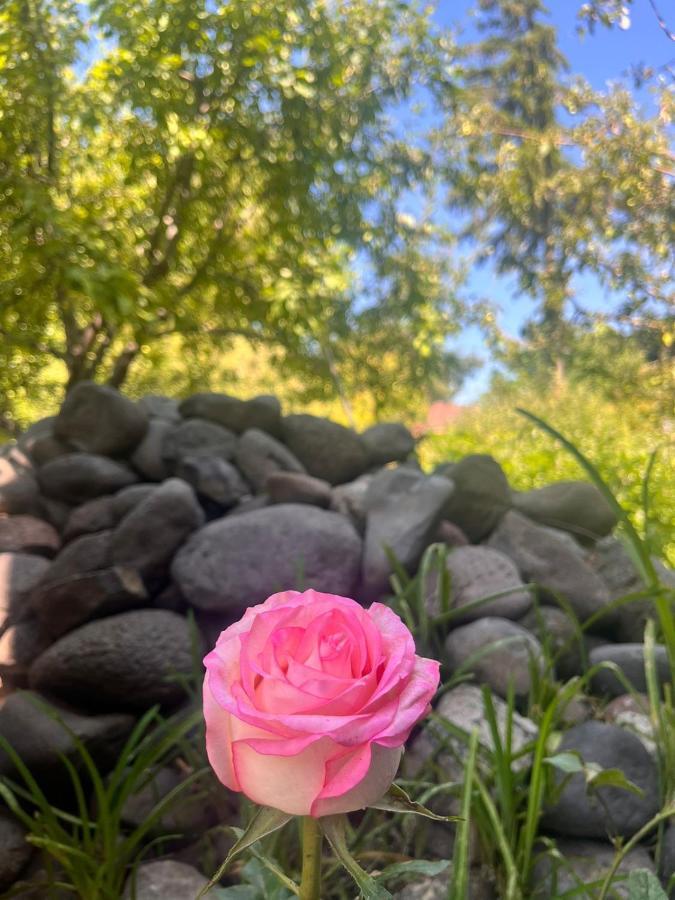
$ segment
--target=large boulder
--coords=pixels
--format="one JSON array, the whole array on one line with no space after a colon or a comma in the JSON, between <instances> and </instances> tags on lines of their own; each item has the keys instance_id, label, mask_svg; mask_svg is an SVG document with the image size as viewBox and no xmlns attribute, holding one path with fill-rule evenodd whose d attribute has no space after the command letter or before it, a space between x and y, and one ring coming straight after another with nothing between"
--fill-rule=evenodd
<instances>
[{"instance_id":1,"label":"large boulder","mask_svg":"<svg viewBox=\"0 0 675 900\"><path fill-rule=\"evenodd\" d=\"M94 454L113 456L123 456L131 452L144 436L148 422L147 413L139 406L112 388L90 382L81 382L73 387L64 401L54 424L54 434L78 449Z\"/></svg>"},{"instance_id":2,"label":"large boulder","mask_svg":"<svg viewBox=\"0 0 675 900\"><path fill-rule=\"evenodd\" d=\"M536 524L517 511L509 511L503 518L489 539L488 545L510 557L515 562L524 580L536 583L544 592L544 600L548 599L548 595L560 595L568 602L582 623L611 604L609 593L603 581L586 561L580 548L572 543L572 539L564 533ZM612 621L609 609L602 622Z\"/></svg>"},{"instance_id":3,"label":"large boulder","mask_svg":"<svg viewBox=\"0 0 675 900\"><path fill-rule=\"evenodd\" d=\"M456 463L443 468L443 475L452 479L455 488L446 505L444 512L444 517L460 527L465 534L474 542L478 542L486 538L494 529L503 515L511 506L511 493L505 474L497 462L490 455L474 454L465 457Z\"/></svg>"},{"instance_id":4,"label":"large boulder","mask_svg":"<svg viewBox=\"0 0 675 900\"><path fill-rule=\"evenodd\" d=\"M389 422L383 422L372 426L361 433L361 440L367 451L369 464L373 466L381 466L391 462L402 462L415 450L415 439L408 429L401 423Z\"/></svg>"},{"instance_id":5,"label":"large boulder","mask_svg":"<svg viewBox=\"0 0 675 900\"><path fill-rule=\"evenodd\" d=\"M362 583L365 595L372 599L387 593L393 568L389 553L410 573L417 565L424 551L434 539L444 506L452 492L452 482L445 478L427 477L411 469L381 470L370 484L365 500L367 514L362 569Z\"/></svg>"},{"instance_id":6,"label":"large boulder","mask_svg":"<svg viewBox=\"0 0 675 900\"><path fill-rule=\"evenodd\" d=\"M0 709L0 736L5 738L33 775L41 780L68 778L62 760L62 755L71 760L77 759L76 739L81 741L94 758L102 764L111 762L134 724L134 716L119 713L85 716L52 702L31 691L18 691L8 695ZM0 748L0 775L8 775L14 772L14 766L8 755Z\"/></svg>"},{"instance_id":7,"label":"large boulder","mask_svg":"<svg viewBox=\"0 0 675 900\"><path fill-rule=\"evenodd\" d=\"M114 564L134 569L147 579L159 578L167 569L173 555L192 532L204 523L204 515L190 486L180 479L174 478L166 481L129 512L122 520L114 531L111 541L111 559Z\"/></svg>"},{"instance_id":8,"label":"large boulder","mask_svg":"<svg viewBox=\"0 0 675 900\"><path fill-rule=\"evenodd\" d=\"M33 516L23 515L0 517L0 552L16 552L33 553L49 557L54 556L60 547L61 542L58 534L51 524Z\"/></svg>"},{"instance_id":9,"label":"large boulder","mask_svg":"<svg viewBox=\"0 0 675 900\"><path fill-rule=\"evenodd\" d=\"M544 655L539 641L525 628L507 619L496 617L486 617L452 630L445 641L445 660L452 672L466 672L472 674L479 684L486 683L500 696L506 697L510 683L516 696L527 696L532 686L532 668L542 671L544 667Z\"/></svg>"},{"instance_id":10,"label":"large boulder","mask_svg":"<svg viewBox=\"0 0 675 900\"><path fill-rule=\"evenodd\" d=\"M40 487L47 496L75 505L105 494L110 494L136 482L138 478L129 467L104 456L87 453L69 453L52 460L40 468L38 475Z\"/></svg>"},{"instance_id":11,"label":"large boulder","mask_svg":"<svg viewBox=\"0 0 675 900\"><path fill-rule=\"evenodd\" d=\"M276 398L268 395L253 398L246 401L224 394L214 393L198 393L184 400L179 407L181 415L186 418L199 418L212 421L238 434L242 433L251 428L256 428L275 435L280 433L281 413L280 406Z\"/></svg>"},{"instance_id":12,"label":"large boulder","mask_svg":"<svg viewBox=\"0 0 675 900\"><path fill-rule=\"evenodd\" d=\"M478 546L458 546L446 556L446 567L449 578L449 604L453 612L452 623L457 625L487 616L495 616L511 619L518 619L528 611L531 605L531 596L524 586L515 564L503 554L488 547ZM426 586L426 604L431 615L437 615L441 612L439 571L431 571Z\"/></svg>"},{"instance_id":13,"label":"large boulder","mask_svg":"<svg viewBox=\"0 0 675 900\"><path fill-rule=\"evenodd\" d=\"M88 708L139 711L156 704L170 707L185 698L184 689L177 678L191 674L193 666L190 626L184 617L168 611L144 609L120 614L88 623L62 637L49 647L31 666L29 677L31 688Z\"/></svg>"},{"instance_id":14,"label":"large boulder","mask_svg":"<svg viewBox=\"0 0 675 900\"><path fill-rule=\"evenodd\" d=\"M237 447L237 437L233 432L212 422L201 419L190 419L174 425L165 433L162 443L162 457L170 471L175 471L175 467L186 457L198 455L216 457L227 461L233 458Z\"/></svg>"},{"instance_id":15,"label":"large boulder","mask_svg":"<svg viewBox=\"0 0 675 900\"><path fill-rule=\"evenodd\" d=\"M571 775L557 771L554 777L561 790L557 800L546 812L543 819L544 827L554 832L579 838L583 837L604 839L610 836L631 837L655 815L660 807L658 772L655 762L637 737L623 728L595 721L587 721L568 730L556 748L556 753L576 752L586 764L592 763L603 769L619 769L627 780L639 788L640 795L621 787L600 787L590 792L582 772Z\"/></svg>"},{"instance_id":16,"label":"large boulder","mask_svg":"<svg viewBox=\"0 0 675 900\"><path fill-rule=\"evenodd\" d=\"M541 524L569 532L583 542L592 542L608 534L614 528L618 521L615 513L598 488L589 482L579 481L562 481L525 492L513 492L513 507Z\"/></svg>"},{"instance_id":17,"label":"large boulder","mask_svg":"<svg viewBox=\"0 0 675 900\"><path fill-rule=\"evenodd\" d=\"M242 434L237 447L235 458L236 465L257 493L264 491L268 477L278 471L284 471L301 474L305 472L305 468L287 447L270 435L260 429L252 428Z\"/></svg>"},{"instance_id":18,"label":"large boulder","mask_svg":"<svg viewBox=\"0 0 675 900\"><path fill-rule=\"evenodd\" d=\"M176 555L172 568L173 579L189 602L198 609L239 613L247 607L263 602L270 594L280 590L313 588L317 590L350 596L356 585L361 557L361 540L350 523L339 514L300 504L281 504L215 521L198 531Z\"/></svg>"},{"instance_id":19,"label":"large boulder","mask_svg":"<svg viewBox=\"0 0 675 900\"><path fill-rule=\"evenodd\" d=\"M335 484L351 481L364 472L368 465L368 456L365 446L357 434L352 430L327 419L305 414L293 414L285 417L282 421L284 442L305 468L309 474Z\"/></svg>"}]
</instances>

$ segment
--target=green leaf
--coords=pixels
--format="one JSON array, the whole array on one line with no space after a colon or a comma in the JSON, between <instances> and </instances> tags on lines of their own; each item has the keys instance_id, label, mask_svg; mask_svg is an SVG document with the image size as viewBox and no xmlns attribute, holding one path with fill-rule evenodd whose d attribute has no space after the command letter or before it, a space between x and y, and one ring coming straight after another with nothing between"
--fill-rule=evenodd
<instances>
[{"instance_id":1,"label":"green leaf","mask_svg":"<svg viewBox=\"0 0 675 900\"><path fill-rule=\"evenodd\" d=\"M437 875L446 870L451 865L450 860L413 860L392 864L388 866L377 876L377 880L384 882L398 878L414 878L418 876L432 877Z\"/></svg>"},{"instance_id":2,"label":"green leaf","mask_svg":"<svg viewBox=\"0 0 675 900\"><path fill-rule=\"evenodd\" d=\"M399 813L410 813L422 816L438 821L448 822L455 821L460 821L460 817L454 816L442 816L435 813L425 807L421 804L411 800L405 791L396 784L392 784L387 792L381 800L376 803L372 804L370 808Z\"/></svg>"},{"instance_id":3,"label":"green leaf","mask_svg":"<svg viewBox=\"0 0 675 900\"><path fill-rule=\"evenodd\" d=\"M584 767L580 757L577 753L566 751L544 758L543 762L548 764L561 771L567 773L575 773L583 771Z\"/></svg>"},{"instance_id":4,"label":"green leaf","mask_svg":"<svg viewBox=\"0 0 675 900\"><path fill-rule=\"evenodd\" d=\"M614 768L595 771L590 767L586 765L586 779L589 788L596 789L603 787L614 787L626 790L641 796L644 792L641 788L626 778L624 772L619 769Z\"/></svg>"},{"instance_id":5,"label":"green leaf","mask_svg":"<svg viewBox=\"0 0 675 900\"><path fill-rule=\"evenodd\" d=\"M225 860L204 889L199 894L196 900L200 900L221 878L234 858L246 849L264 837L283 827L294 816L269 807L260 807L256 812L248 825L229 852Z\"/></svg>"},{"instance_id":6,"label":"green leaf","mask_svg":"<svg viewBox=\"0 0 675 900\"><path fill-rule=\"evenodd\" d=\"M346 827L346 815L322 817L319 821L322 830L338 859L355 881L364 900L391 900L392 895L366 872L359 865L349 851L347 846L345 833Z\"/></svg>"},{"instance_id":7,"label":"green leaf","mask_svg":"<svg viewBox=\"0 0 675 900\"><path fill-rule=\"evenodd\" d=\"M628 900L667 900L667 896L658 879L652 872L646 869L636 869L630 872L627 882L628 890Z\"/></svg>"}]
</instances>

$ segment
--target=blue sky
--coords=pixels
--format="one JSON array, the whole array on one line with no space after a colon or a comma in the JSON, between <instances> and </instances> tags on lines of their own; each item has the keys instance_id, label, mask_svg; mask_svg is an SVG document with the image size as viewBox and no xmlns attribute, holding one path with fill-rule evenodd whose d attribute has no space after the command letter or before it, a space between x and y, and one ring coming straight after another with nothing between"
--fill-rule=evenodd
<instances>
[{"instance_id":1,"label":"blue sky","mask_svg":"<svg viewBox=\"0 0 675 900\"><path fill-rule=\"evenodd\" d=\"M675 46L661 29L648 0L635 0L630 13L630 28L597 29L594 35L579 36L576 31L577 22L576 15L582 0L550 0L548 7L553 24L558 28L560 48L570 63L571 74L582 74L596 89L602 89L608 82L621 79L631 65L639 63L660 66L673 60ZM498 323L509 334L516 335L533 307L530 299L514 297L512 280L496 276L487 266L471 272L467 286L469 293L490 298L499 310ZM491 369L488 351L478 329L466 329L452 345L460 351L481 357L485 361L480 370L469 378L455 399L461 403L472 403L488 387ZM465 37L472 37L470 11L473 5L472 0L438 0L434 18L440 27L466 26ZM604 310L612 304L613 298L603 293L593 277L579 278L575 286L581 305L589 309ZM657 5L667 20L673 5L673 0L657 0ZM675 10L669 22L671 29L675 27ZM644 103L650 103L649 95L644 93Z\"/></svg>"}]
</instances>

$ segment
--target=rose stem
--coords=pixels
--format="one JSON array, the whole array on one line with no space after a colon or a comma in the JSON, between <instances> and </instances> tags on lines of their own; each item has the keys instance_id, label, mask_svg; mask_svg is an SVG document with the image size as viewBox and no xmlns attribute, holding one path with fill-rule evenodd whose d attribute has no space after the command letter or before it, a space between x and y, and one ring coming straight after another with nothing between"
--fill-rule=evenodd
<instances>
[{"instance_id":1,"label":"rose stem","mask_svg":"<svg viewBox=\"0 0 675 900\"><path fill-rule=\"evenodd\" d=\"M302 817L302 872L299 896L299 900L320 900L321 876L321 853L323 836L317 820L310 816Z\"/></svg>"}]
</instances>

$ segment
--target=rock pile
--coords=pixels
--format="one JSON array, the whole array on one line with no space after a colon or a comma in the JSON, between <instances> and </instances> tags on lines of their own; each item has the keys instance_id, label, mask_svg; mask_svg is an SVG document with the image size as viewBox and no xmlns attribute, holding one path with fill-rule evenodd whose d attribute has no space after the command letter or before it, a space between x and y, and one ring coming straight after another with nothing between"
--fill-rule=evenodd
<instances>
[{"instance_id":1,"label":"rock pile","mask_svg":"<svg viewBox=\"0 0 675 900\"><path fill-rule=\"evenodd\" d=\"M60 755L73 757L75 735L103 766L111 763L140 712L155 704L171 711L186 701L184 680L195 676L195 641L211 644L221 629L276 590L307 587L387 603L393 558L412 575L430 543L448 544L447 580L432 572L424 586L427 613L442 614L442 583L451 584L444 661L447 673L462 671L492 689L499 722L504 721L503 700L511 689L522 697L553 652L561 679L581 672L589 654L593 662L610 661L638 691L644 691L640 616L618 615L611 602L640 582L629 558L611 532L616 523L611 509L592 485L568 481L525 493L513 492L495 459L473 454L426 475L416 463L414 437L399 423L382 423L360 433L312 415L283 415L278 401L270 395L243 401L217 393L196 394L180 403L152 395L135 402L108 387L82 382L71 391L57 415L36 423L15 443L0 450L0 675L5 696L0 701L0 735L11 743L43 784L59 778ZM584 707L560 743L601 766L620 769L643 790L641 795L607 787L590 799L578 774L566 781L543 823L547 831L565 836L560 853L569 845L587 868L607 867L608 838L630 835L653 815L660 803L654 759L639 736L620 724L590 720ZM15 820L0 808L0 890L11 885L31 856ZM443 696L437 712L459 727L470 729L481 717L479 688L462 684ZM144 900L181 865L180 876L196 888L204 879L183 863L149 863L139 877L135 896ZM411 772L440 748L436 727L427 725L412 742L407 763ZM622 680L604 669L592 683L598 694L613 698L626 693ZM516 717L516 739L525 744L537 731L530 719ZM581 640L559 603L592 624ZM458 778L457 761L445 748L438 761L450 780ZM11 760L0 750L0 775L12 771ZM658 656L660 677L670 677L665 656ZM652 864L647 852L639 850L640 865ZM70 728L66 732L54 720L55 711ZM489 732L482 727L480 740L489 745Z\"/></svg>"}]
</instances>

